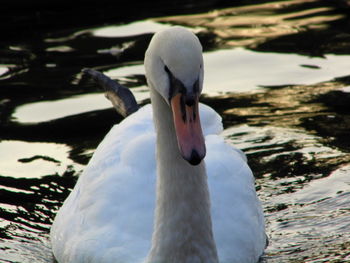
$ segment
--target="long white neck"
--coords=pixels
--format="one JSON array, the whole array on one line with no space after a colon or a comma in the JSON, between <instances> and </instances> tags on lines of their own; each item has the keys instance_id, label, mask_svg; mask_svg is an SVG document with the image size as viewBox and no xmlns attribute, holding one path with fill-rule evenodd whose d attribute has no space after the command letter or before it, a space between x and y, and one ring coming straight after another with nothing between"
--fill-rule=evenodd
<instances>
[{"instance_id":1,"label":"long white neck","mask_svg":"<svg viewBox=\"0 0 350 263\"><path fill-rule=\"evenodd\" d=\"M147 261L149 263L171 263L180 262L184 263L189 262L214 263L218 263L217 253L212 231L212 225L210 213L210 202L205 165L203 160L198 166L193 166L183 159L179 151L172 117L172 113L170 108L157 92L151 89L151 97L153 108L154 119L157 136L157 190L154 229L152 240L152 246Z\"/></svg>"}]
</instances>

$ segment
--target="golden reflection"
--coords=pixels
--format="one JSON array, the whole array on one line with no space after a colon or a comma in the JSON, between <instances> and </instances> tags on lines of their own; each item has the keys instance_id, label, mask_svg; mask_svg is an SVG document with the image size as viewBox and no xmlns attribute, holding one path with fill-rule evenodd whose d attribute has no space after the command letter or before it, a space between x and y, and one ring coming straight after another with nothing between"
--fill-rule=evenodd
<instances>
[{"instance_id":1,"label":"golden reflection","mask_svg":"<svg viewBox=\"0 0 350 263\"><path fill-rule=\"evenodd\" d=\"M336 12L335 8L324 4L317 0L293 0L289 1L283 1L268 3L221 9L205 13L199 14L157 18L155 21L159 22L175 24L192 27L202 28L213 33L218 37L217 41L224 47L243 46L253 48L258 44L270 39L286 35L294 34L309 29L323 29L327 28L329 22L341 19L345 15ZM307 7L301 5L317 3L322 5L318 7Z\"/></svg>"},{"instance_id":2,"label":"golden reflection","mask_svg":"<svg viewBox=\"0 0 350 263\"><path fill-rule=\"evenodd\" d=\"M335 114L323 104L316 99L321 95L334 90L340 89L345 85L335 81L330 82L325 82L313 85L296 85L277 87L272 87L262 92L227 95L221 98L226 99L232 97L238 100L253 100L251 107L245 107L231 108L225 111L224 114L246 117L248 124L255 125L268 124L274 126L294 128L300 128L303 118L313 117L321 115L328 115Z\"/></svg>"}]
</instances>

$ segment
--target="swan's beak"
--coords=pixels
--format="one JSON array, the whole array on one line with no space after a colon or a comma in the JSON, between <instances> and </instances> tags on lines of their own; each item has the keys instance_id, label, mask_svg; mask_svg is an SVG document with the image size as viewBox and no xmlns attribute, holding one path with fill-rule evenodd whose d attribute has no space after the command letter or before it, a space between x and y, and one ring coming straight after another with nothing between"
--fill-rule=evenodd
<instances>
[{"instance_id":1,"label":"swan's beak","mask_svg":"<svg viewBox=\"0 0 350 263\"><path fill-rule=\"evenodd\" d=\"M192 165L198 165L205 156L206 154L206 150L204 138L202 131L200 122L200 118L198 108L198 96L193 96L189 101L185 94L179 93L170 100L171 104L173 115L178 144L182 157L186 160Z\"/></svg>"}]
</instances>

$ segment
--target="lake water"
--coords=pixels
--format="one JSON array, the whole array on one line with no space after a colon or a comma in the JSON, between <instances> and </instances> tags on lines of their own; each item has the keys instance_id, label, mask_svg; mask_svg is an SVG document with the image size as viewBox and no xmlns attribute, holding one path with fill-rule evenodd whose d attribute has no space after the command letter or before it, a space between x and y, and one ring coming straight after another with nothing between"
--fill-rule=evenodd
<instances>
[{"instance_id":1,"label":"lake water","mask_svg":"<svg viewBox=\"0 0 350 263\"><path fill-rule=\"evenodd\" d=\"M141 8L139 13L125 8L125 13L117 18L108 5L96 8L90 5L81 10L80 20L74 16L76 11L29 10L27 14L13 12L12 31L0 42L3 46L0 56L0 262L53 262L48 235L52 220L100 141L112 126L121 120L98 88L78 81L81 68L90 67L101 71L131 88L140 104L148 103L149 96L144 77L143 56L152 34L158 30L174 25L185 26L197 34L204 48L205 82L202 101L217 110L223 117L226 139L243 150L256 177L256 187L263 203L270 242L264 260L268 262L350 262L350 48L349 5L347 1L287 0L289 1L256 3L250 0L247 5L230 6L224 1L219 5L212 2L188 4L180 1L175 5L145 6L140 2L135 2L135 8Z\"/></svg>"}]
</instances>

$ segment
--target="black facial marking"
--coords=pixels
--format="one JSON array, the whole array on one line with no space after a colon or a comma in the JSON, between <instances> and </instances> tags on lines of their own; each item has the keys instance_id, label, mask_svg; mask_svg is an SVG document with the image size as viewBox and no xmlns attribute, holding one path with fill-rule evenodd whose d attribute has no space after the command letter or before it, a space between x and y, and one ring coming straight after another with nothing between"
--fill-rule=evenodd
<instances>
[{"instance_id":1,"label":"black facial marking","mask_svg":"<svg viewBox=\"0 0 350 263\"><path fill-rule=\"evenodd\" d=\"M197 116L196 109L197 108L193 108L193 121L195 121Z\"/></svg>"},{"instance_id":2,"label":"black facial marking","mask_svg":"<svg viewBox=\"0 0 350 263\"><path fill-rule=\"evenodd\" d=\"M196 101L196 97L199 93L199 78L197 79L193 85L192 90L193 91L188 91L182 82L175 77L167 66L165 64L164 69L168 76L169 80L169 91L168 98L169 102L175 95L179 93L181 94L180 103L180 107L183 121L186 122L188 115L187 117L186 110L186 106L191 107L195 105ZM193 116L189 119L196 120L197 114L196 109L193 109Z\"/></svg>"},{"instance_id":3,"label":"black facial marking","mask_svg":"<svg viewBox=\"0 0 350 263\"><path fill-rule=\"evenodd\" d=\"M164 69L168 74L172 74L171 73L168 67L167 67L165 64Z\"/></svg>"},{"instance_id":4,"label":"black facial marking","mask_svg":"<svg viewBox=\"0 0 350 263\"><path fill-rule=\"evenodd\" d=\"M199 79L197 79L193 86L193 91L194 93L198 93L199 91Z\"/></svg>"},{"instance_id":5,"label":"black facial marking","mask_svg":"<svg viewBox=\"0 0 350 263\"><path fill-rule=\"evenodd\" d=\"M173 96L178 93L186 94L186 89L182 82L175 77L167 66L165 64L164 69L168 75L169 79L170 85L168 97L169 101L170 101Z\"/></svg>"},{"instance_id":6,"label":"black facial marking","mask_svg":"<svg viewBox=\"0 0 350 263\"><path fill-rule=\"evenodd\" d=\"M184 97L186 96L182 95L181 95L180 100L180 107L182 116L183 122L186 122L187 116L186 112L185 99Z\"/></svg>"}]
</instances>

